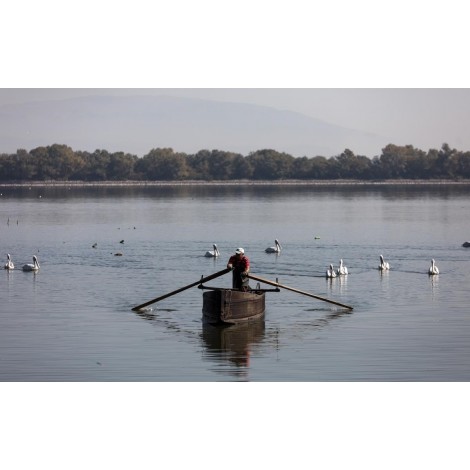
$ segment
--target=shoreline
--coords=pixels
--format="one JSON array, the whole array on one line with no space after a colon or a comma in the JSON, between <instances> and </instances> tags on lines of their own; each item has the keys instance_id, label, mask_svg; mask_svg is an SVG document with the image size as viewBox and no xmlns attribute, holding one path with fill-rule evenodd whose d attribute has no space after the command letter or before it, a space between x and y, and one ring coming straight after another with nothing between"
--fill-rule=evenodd
<instances>
[{"instance_id":1,"label":"shoreline","mask_svg":"<svg viewBox=\"0 0 470 470\"><path fill-rule=\"evenodd\" d=\"M7 183L0 183L0 187L135 187L146 187L165 186L169 187L188 186L397 186L401 185L408 186L420 186L470 185L470 180L369 180L275 180L271 181L267 180L254 180L208 181L191 180L187 181L97 181L93 182L81 181L39 181Z\"/></svg>"}]
</instances>

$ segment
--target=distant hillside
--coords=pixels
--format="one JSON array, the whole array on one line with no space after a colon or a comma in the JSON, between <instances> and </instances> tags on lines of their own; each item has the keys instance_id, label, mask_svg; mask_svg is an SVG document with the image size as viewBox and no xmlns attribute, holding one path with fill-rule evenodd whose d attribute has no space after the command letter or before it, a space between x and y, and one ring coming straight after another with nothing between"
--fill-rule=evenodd
<instances>
[{"instance_id":1,"label":"distant hillside","mask_svg":"<svg viewBox=\"0 0 470 470\"><path fill-rule=\"evenodd\" d=\"M194 153L202 149L231 151L246 155L253 151L266 148L288 153L295 157L321 155L327 157L339 154L348 147L356 154L371 157L380 154L382 148L389 142L385 139L368 133L336 126L298 113L254 105L162 96L135 96L129 97L89 96L65 100L33 102L0 106L0 153L10 153L22 148L27 150L56 143L65 144L76 150L93 151L100 148L111 152L124 151L141 157L155 147L172 147L175 151Z\"/></svg>"}]
</instances>

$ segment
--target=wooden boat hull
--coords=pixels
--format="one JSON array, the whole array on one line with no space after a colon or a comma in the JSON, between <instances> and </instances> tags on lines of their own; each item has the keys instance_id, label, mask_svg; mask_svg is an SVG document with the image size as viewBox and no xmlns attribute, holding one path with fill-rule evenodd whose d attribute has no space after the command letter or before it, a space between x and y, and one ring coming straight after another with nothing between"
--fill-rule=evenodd
<instances>
[{"instance_id":1,"label":"wooden boat hull","mask_svg":"<svg viewBox=\"0 0 470 470\"><path fill-rule=\"evenodd\" d=\"M253 321L263 317L265 312L265 293L260 291L253 290L247 292L229 289L218 289L208 291L203 293L203 321L212 324L218 324L222 323L229 324L234 324Z\"/></svg>"}]
</instances>

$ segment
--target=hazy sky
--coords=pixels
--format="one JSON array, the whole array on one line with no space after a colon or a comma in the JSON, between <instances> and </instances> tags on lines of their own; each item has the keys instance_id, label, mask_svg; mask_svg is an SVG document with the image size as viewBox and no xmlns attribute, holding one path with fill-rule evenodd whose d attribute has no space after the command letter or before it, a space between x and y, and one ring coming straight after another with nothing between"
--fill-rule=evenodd
<instances>
[{"instance_id":1,"label":"hazy sky","mask_svg":"<svg viewBox=\"0 0 470 470\"><path fill-rule=\"evenodd\" d=\"M274 108L294 111L338 125L372 133L386 137L389 141L398 145L411 144L420 149L439 148L444 142L460 150L470 150L470 89L414 88L375 89L353 88L336 89L302 88L236 88L188 88L170 89L166 88L108 89L46 89L0 89L0 105L10 103L38 100L60 99L93 94L133 95L138 94L159 94L265 105Z\"/></svg>"},{"instance_id":2,"label":"hazy sky","mask_svg":"<svg viewBox=\"0 0 470 470\"><path fill-rule=\"evenodd\" d=\"M470 150L470 90L470 75L467 46L467 15L465 2L450 0L446 2L413 2L398 0L392 4L370 0L317 2L293 0L289 3L239 0L237 7L210 0L161 2L135 2L132 8L119 4L113 9L111 22L108 2L82 2L73 11L57 9L56 3L46 0L40 4L31 2L25 15L23 2L10 2L5 5L5 21L0 31L0 38L5 45L0 62L0 104L37 99L63 98L94 93L132 94L138 86L141 93L167 94L257 104L295 111L338 125L380 135L399 145L411 144L424 150L439 147L445 142L458 149ZM62 14L65 21L57 21Z\"/></svg>"}]
</instances>

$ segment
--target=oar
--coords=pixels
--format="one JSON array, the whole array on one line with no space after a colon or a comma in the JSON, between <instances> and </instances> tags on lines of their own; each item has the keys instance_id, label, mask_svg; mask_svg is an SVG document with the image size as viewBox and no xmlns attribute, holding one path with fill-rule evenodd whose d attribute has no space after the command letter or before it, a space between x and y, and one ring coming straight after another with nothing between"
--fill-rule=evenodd
<instances>
[{"instance_id":1,"label":"oar","mask_svg":"<svg viewBox=\"0 0 470 470\"><path fill-rule=\"evenodd\" d=\"M303 291L285 285L279 284L281 283L271 281L255 276L251 274L248 274L247 277L254 280L268 284L298 293L311 297L343 307L347 308L351 310L353 309L353 307L325 298Z\"/></svg>"},{"instance_id":2,"label":"oar","mask_svg":"<svg viewBox=\"0 0 470 470\"><path fill-rule=\"evenodd\" d=\"M171 292L163 295L131 309L135 311L139 310L149 305L157 302L171 296L190 288L202 283L206 282L223 275L231 271L232 270L227 268L223 270L201 279L195 282Z\"/></svg>"}]
</instances>

